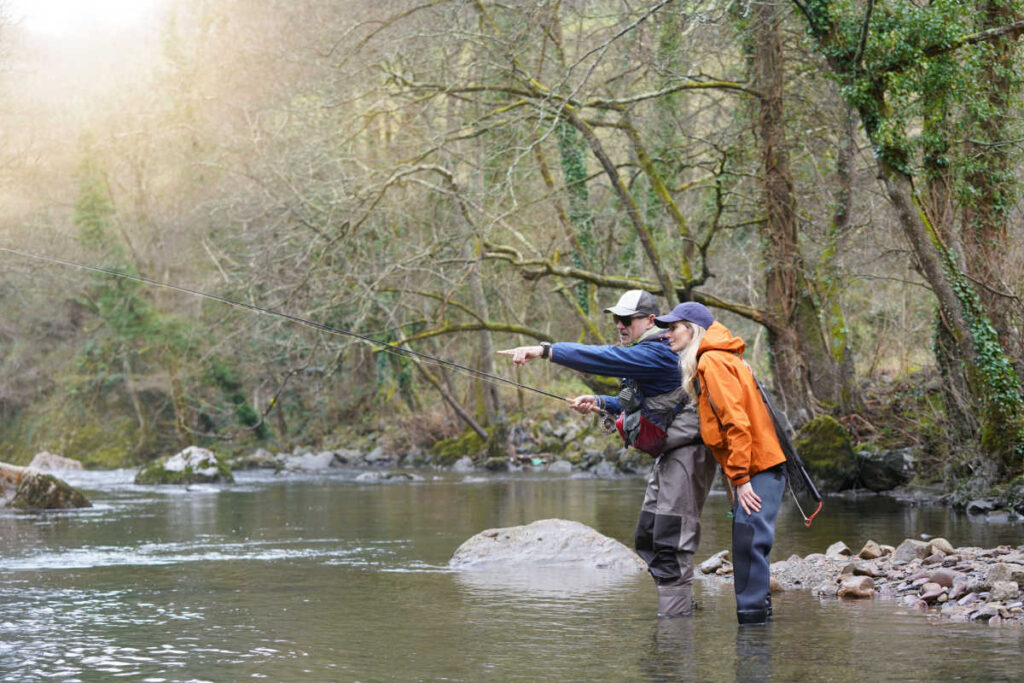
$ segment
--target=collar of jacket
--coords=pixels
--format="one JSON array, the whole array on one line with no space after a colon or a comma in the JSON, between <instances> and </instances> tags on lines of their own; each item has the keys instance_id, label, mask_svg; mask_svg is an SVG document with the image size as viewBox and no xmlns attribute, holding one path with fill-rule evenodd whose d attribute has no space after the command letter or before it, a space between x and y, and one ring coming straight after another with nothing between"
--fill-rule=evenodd
<instances>
[{"instance_id":1,"label":"collar of jacket","mask_svg":"<svg viewBox=\"0 0 1024 683\"><path fill-rule=\"evenodd\" d=\"M655 326L646 331L640 338L633 341L626 345L628 347L644 342L651 341L660 341L665 339L668 333L666 329L659 328Z\"/></svg>"}]
</instances>

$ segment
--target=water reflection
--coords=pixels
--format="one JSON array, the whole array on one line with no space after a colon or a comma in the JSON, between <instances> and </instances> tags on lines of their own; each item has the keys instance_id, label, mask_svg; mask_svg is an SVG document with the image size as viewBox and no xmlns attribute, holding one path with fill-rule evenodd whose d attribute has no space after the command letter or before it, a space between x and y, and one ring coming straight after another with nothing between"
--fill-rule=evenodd
<instances>
[{"instance_id":1,"label":"water reflection","mask_svg":"<svg viewBox=\"0 0 1024 683\"><path fill-rule=\"evenodd\" d=\"M554 569L448 571L447 562L460 543L481 530L556 517L580 521L629 544L644 485L642 480L575 480L517 475L469 483L457 477L384 486L356 483L347 474L325 478L241 474L237 485L199 491L135 487L126 475L82 474L96 507L86 512L0 514L0 680L104 680L121 676L143 680L236 680L259 677L275 680L685 680L863 680L867 659L871 678L920 681L957 678L1005 680L1019 675L1024 637L1021 631L966 625L932 624L920 613L902 614L893 603L820 601L806 591L777 595L775 620L766 628L738 630L731 585L711 580L696 584L701 609L694 618L657 620L654 587L648 575ZM783 511L774 559L822 551L836 539L853 547L869 538L890 543L925 533L945 536L956 545L1024 544L1023 527L983 523L936 508L906 508L886 499L828 501L813 529L804 529L795 510ZM712 496L706 505L701 559L730 544L724 496Z\"/></svg>"},{"instance_id":2,"label":"water reflection","mask_svg":"<svg viewBox=\"0 0 1024 683\"><path fill-rule=\"evenodd\" d=\"M750 683L773 680L772 659L772 650L773 622L760 626L750 626L737 629L735 644L735 680L739 683Z\"/></svg>"},{"instance_id":3,"label":"water reflection","mask_svg":"<svg viewBox=\"0 0 1024 683\"><path fill-rule=\"evenodd\" d=\"M617 591L626 585L632 585L640 578L645 578L647 574L638 572L624 572L595 569L563 567L517 567L498 569L472 569L455 572L455 579L458 585L476 593L522 593L525 598L536 597L554 597L573 599L588 595L601 594Z\"/></svg>"}]
</instances>

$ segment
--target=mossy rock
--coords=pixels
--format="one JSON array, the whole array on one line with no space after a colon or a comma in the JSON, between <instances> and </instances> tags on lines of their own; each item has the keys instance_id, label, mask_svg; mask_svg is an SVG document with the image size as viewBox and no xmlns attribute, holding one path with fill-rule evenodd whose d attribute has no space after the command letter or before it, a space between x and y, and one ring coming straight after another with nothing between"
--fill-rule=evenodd
<instances>
[{"instance_id":1,"label":"mossy rock","mask_svg":"<svg viewBox=\"0 0 1024 683\"><path fill-rule=\"evenodd\" d=\"M481 454L486 449L486 444L474 430L467 430L459 436L439 441L433 444L430 449L431 456L435 464L449 467L462 457L466 456L473 458Z\"/></svg>"},{"instance_id":2,"label":"mossy rock","mask_svg":"<svg viewBox=\"0 0 1024 683\"><path fill-rule=\"evenodd\" d=\"M649 471L653 462L653 458L644 452L631 448L623 449L621 453L616 453L617 460L616 464L619 471L627 473L640 473Z\"/></svg>"},{"instance_id":3,"label":"mossy rock","mask_svg":"<svg viewBox=\"0 0 1024 683\"><path fill-rule=\"evenodd\" d=\"M180 453L140 470L134 479L134 484L153 485L172 484L170 485L184 485L198 483L234 483L234 477L228 465L208 450L195 447L189 447Z\"/></svg>"},{"instance_id":4,"label":"mossy rock","mask_svg":"<svg viewBox=\"0 0 1024 683\"><path fill-rule=\"evenodd\" d=\"M504 457L491 457L486 460L483 465L484 469L491 471L509 471L509 465L508 458Z\"/></svg>"},{"instance_id":5,"label":"mossy rock","mask_svg":"<svg viewBox=\"0 0 1024 683\"><path fill-rule=\"evenodd\" d=\"M562 459L570 463L574 466L579 466L584 460L584 452L577 449L566 449L561 455L561 459Z\"/></svg>"},{"instance_id":6,"label":"mossy rock","mask_svg":"<svg viewBox=\"0 0 1024 683\"><path fill-rule=\"evenodd\" d=\"M1013 479L1007 483L1003 497L1006 501L1006 505L1020 514L1024 514L1024 475L1020 475Z\"/></svg>"},{"instance_id":7,"label":"mossy rock","mask_svg":"<svg viewBox=\"0 0 1024 683\"><path fill-rule=\"evenodd\" d=\"M23 509L61 509L91 507L91 503L85 496L65 482L51 475L39 472L29 471L22 476L19 482L14 496L8 507Z\"/></svg>"},{"instance_id":8,"label":"mossy rock","mask_svg":"<svg viewBox=\"0 0 1024 683\"><path fill-rule=\"evenodd\" d=\"M843 426L831 416L821 416L810 421L799 430L794 444L803 460L807 470L820 490L831 491L841 491L852 487L857 479L857 463L849 434Z\"/></svg>"}]
</instances>

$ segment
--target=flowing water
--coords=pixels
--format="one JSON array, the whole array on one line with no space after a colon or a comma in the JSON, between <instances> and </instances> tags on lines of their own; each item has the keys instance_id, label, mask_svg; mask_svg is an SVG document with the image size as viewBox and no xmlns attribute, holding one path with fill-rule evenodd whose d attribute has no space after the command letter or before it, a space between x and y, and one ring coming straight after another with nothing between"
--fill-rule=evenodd
<instances>
[{"instance_id":1,"label":"flowing water","mask_svg":"<svg viewBox=\"0 0 1024 683\"><path fill-rule=\"evenodd\" d=\"M1024 629L938 622L899 608L895 602L818 600L805 590L776 595L776 618L768 627L737 629L730 586L699 580L697 590L702 609L695 619L656 620L653 584L645 574L622 577L560 569L452 572L445 565L459 543L485 528L517 525L555 516L580 521L629 545L644 485L640 478L604 480L521 474L492 477L422 473L423 481L381 484L357 483L354 472L309 476L242 473L231 486L135 487L129 471L75 473L66 479L87 493L96 506L88 510L41 513L0 512L0 680L9 681L234 681L246 679L329 681L428 680L682 680L705 681L1019 680L1024 662ZM892 544L923 534L946 537L955 545L1024 545L1024 524L977 521L941 508L908 507L879 496L854 500L831 499L811 530L805 529L793 505L783 506L773 558L823 551L836 539L856 550L869 538ZM705 510L700 560L730 544L725 495L713 493Z\"/></svg>"}]
</instances>

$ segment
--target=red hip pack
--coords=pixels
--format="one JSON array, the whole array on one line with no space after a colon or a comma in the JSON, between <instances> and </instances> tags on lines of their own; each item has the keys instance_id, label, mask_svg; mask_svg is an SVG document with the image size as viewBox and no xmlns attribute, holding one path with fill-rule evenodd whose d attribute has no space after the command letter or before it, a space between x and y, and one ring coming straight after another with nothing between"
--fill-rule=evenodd
<instances>
[{"instance_id":1,"label":"red hip pack","mask_svg":"<svg viewBox=\"0 0 1024 683\"><path fill-rule=\"evenodd\" d=\"M628 414L624 412L620 413L615 423L617 429L624 442L628 445L654 456L661 455L667 436L666 431L637 411Z\"/></svg>"}]
</instances>

